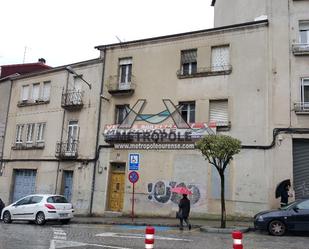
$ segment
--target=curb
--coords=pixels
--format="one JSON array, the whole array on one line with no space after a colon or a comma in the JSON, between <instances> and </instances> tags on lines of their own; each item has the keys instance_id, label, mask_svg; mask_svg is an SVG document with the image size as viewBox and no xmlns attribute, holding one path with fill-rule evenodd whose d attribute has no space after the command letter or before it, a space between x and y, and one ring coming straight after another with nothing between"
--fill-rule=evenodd
<instances>
[{"instance_id":1,"label":"curb","mask_svg":"<svg viewBox=\"0 0 309 249\"><path fill-rule=\"evenodd\" d=\"M210 233L215 233L226 234L230 234L234 231L236 230L242 232L242 233L246 233L250 231L251 230L250 227L237 227L221 228L217 228L204 226L199 228L201 232Z\"/></svg>"}]
</instances>

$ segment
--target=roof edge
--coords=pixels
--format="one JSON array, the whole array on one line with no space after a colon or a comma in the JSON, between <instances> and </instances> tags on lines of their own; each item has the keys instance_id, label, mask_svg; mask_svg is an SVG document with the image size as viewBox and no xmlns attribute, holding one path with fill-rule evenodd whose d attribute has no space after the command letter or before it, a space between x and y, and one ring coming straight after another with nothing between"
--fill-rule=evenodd
<instances>
[{"instance_id":1,"label":"roof edge","mask_svg":"<svg viewBox=\"0 0 309 249\"><path fill-rule=\"evenodd\" d=\"M218 31L222 31L231 29L235 29L245 27L252 26L260 24L268 24L268 19L263 20L247 22L243 23L224 26L208 29L193 31L175 34L163 36L148 38L138 40L126 41L128 42L115 43L104 45L95 46L95 49L101 50L129 45L139 43L155 41L159 40L164 39L174 38L182 36L192 35L210 32Z\"/></svg>"},{"instance_id":2,"label":"roof edge","mask_svg":"<svg viewBox=\"0 0 309 249\"><path fill-rule=\"evenodd\" d=\"M33 72L28 74L18 75L14 77L11 77L11 80L16 80L31 77L35 76L40 75L51 73L63 70L68 66L77 67L81 66L94 64L97 63L102 62L102 60L99 56L99 58L92 59L84 61L64 65L56 67L42 71Z\"/></svg>"}]
</instances>

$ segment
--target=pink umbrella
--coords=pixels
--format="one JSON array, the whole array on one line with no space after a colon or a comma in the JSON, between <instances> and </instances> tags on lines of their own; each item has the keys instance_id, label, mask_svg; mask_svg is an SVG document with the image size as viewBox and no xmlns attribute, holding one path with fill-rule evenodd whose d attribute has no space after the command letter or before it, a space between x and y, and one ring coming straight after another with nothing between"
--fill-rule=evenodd
<instances>
[{"instance_id":1,"label":"pink umbrella","mask_svg":"<svg viewBox=\"0 0 309 249\"><path fill-rule=\"evenodd\" d=\"M171 189L171 192L176 192L174 193L182 194L191 195L192 193L190 190L185 187L175 187Z\"/></svg>"}]
</instances>

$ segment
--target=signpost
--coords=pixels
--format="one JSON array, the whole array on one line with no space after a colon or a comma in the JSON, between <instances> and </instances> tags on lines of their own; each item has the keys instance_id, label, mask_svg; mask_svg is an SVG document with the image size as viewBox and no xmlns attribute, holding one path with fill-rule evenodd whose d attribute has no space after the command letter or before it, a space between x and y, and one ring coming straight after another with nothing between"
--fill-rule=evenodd
<instances>
[{"instance_id":1,"label":"signpost","mask_svg":"<svg viewBox=\"0 0 309 249\"><path fill-rule=\"evenodd\" d=\"M129 155L129 170L134 170L132 171L139 170L140 156L138 153L132 153L130 154Z\"/></svg>"},{"instance_id":2,"label":"signpost","mask_svg":"<svg viewBox=\"0 0 309 249\"><path fill-rule=\"evenodd\" d=\"M135 171L131 171L128 176L129 180L133 185L132 198L132 212L131 214L132 218L132 222L134 218L134 200L135 188L135 184L139 179L139 174Z\"/></svg>"}]
</instances>

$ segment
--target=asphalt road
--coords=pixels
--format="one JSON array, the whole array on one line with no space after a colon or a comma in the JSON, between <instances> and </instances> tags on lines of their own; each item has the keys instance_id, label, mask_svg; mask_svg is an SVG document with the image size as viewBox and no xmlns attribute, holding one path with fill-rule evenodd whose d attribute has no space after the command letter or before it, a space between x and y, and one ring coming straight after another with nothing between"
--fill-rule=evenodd
<instances>
[{"instance_id":1,"label":"asphalt road","mask_svg":"<svg viewBox=\"0 0 309 249\"><path fill-rule=\"evenodd\" d=\"M26 223L18 223L8 224L0 223L0 249L53 249L60 248L93 249L103 248L106 249L140 249L145 248L144 239L144 227L133 226L87 225L76 224L64 225L60 225L56 223L49 223L42 227ZM233 242L229 234L217 234L203 233L196 229L180 231L176 228L162 227L158 227L156 231L154 248L167 249L226 249L233 248ZM282 237L274 237L264 233L256 232L245 233L243 242L245 249L309 249L309 234L300 234L296 235L292 234Z\"/></svg>"}]
</instances>

